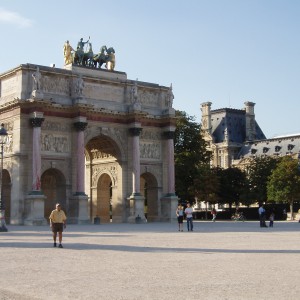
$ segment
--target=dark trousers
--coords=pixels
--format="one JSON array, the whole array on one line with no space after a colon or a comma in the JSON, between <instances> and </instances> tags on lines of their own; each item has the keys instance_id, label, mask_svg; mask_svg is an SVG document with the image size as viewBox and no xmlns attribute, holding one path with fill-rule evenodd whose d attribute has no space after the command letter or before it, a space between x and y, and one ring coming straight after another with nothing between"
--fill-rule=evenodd
<instances>
[{"instance_id":1,"label":"dark trousers","mask_svg":"<svg viewBox=\"0 0 300 300\"><path fill-rule=\"evenodd\" d=\"M189 232L189 230L193 231L193 218L192 217L190 218L185 219L187 220L187 228Z\"/></svg>"},{"instance_id":2,"label":"dark trousers","mask_svg":"<svg viewBox=\"0 0 300 300\"><path fill-rule=\"evenodd\" d=\"M267 227L266 223L266 219L265 215L261 215L263 214L259 215L260 223L260 227Z\"/></svg>"}]
</instances>

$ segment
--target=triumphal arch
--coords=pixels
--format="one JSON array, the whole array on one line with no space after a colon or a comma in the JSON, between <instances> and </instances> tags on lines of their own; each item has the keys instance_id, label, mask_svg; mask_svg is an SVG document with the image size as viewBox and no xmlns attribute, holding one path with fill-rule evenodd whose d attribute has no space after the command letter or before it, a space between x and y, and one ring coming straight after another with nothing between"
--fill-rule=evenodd
<instances>
[{"instance_id":1,"label":"triumphal arch","mask_svg":"<svg viewBox=\"0 0 300 300\"><path fill-rule=\"evenodd\" d=\"M0 75L0 110L1 120L8 133L8 142L4 145L2 181L2 199L6 222L10 224L46 224L50 213L56 202L60 202L67 214L69 222L75 223L102 222L124 222L173 221L177 203L174 184L174 148L175 112L172 106L173 100L172 86L166 87L157 84L128 79L125 72L84 65L80 63L69 62L62 68L50 67L31 64L23 64Z\"/></svg>"}]
</instances>

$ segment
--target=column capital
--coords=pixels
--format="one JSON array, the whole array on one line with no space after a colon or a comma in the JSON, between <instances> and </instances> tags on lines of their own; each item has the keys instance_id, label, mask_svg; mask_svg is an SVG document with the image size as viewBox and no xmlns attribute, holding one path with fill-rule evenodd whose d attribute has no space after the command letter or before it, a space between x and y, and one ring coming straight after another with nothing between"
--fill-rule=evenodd
<instances>
[{"instance_id":1,"label":"column capital","mask_svg":"<svg viewBox=\"0 0 300 300\"><path fill-rule=\"evenodd\" d=\"M41 127L42 124L44 120L44 118L41 118L35 117L30 119L30 123L32 127Z\"/></svg>"},{"instance_id":2,"label":"column capital","mask_svg":"<svg viewBox=\"0 0 300 300\"><path fill-rule=\"evenodd\" d=\"M167 131L163 132L163 134L164 138L169 139L174 139L175 135L175 132L173 131Z\"/></svg>"},{"instance_id":3,"label":"column capital","mask_svg":"<svg viewBox=\"0 0 300 300\"><path fill-rule=\"evenodd\" d=\"M131 135L135 136L139 136L142 130L142 128L138 127L131 127L133 128L129 128L129 133L130 131Z\"/></svg>"},{"instance_id":4,"label":"column capital","mask_svg":"<svg viewBox=\"0 0 300 300\"><path fill-rule=\"evenodd\" d=\"M88 124L87 122L79 122L81 121L73 123L76 130L79 131L84 131L86 128Z\"/></svg>"}]
</instances>

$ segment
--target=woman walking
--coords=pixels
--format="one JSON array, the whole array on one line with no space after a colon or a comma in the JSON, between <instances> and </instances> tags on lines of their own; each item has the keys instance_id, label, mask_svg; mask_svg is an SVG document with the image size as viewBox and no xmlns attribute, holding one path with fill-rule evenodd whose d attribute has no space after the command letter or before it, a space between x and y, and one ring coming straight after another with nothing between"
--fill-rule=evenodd
<instances>
[{"instance_id":1,"label":"woman walking","mask_svg":"<svg viewBox=\"0 0 300 300\"><path fill-rule=\"evenodd\" d=\"M184 212L183 207L180 203L177 208L176 212L178 223L178 231L181 231L182 233L183 229L183 222Z\"/></svg>"}]
</instances>

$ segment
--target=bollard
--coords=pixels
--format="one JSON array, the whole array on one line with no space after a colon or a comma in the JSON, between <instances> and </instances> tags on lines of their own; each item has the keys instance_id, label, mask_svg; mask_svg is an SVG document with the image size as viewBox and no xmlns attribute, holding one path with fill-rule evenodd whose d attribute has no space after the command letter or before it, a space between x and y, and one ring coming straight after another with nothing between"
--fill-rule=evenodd
<instances>
[{"instance_id":1,"label":"bollard","mask_svg":"<svg viewBox=\"0 0 300 300\"><path fill-rule=\"evenodd\" d=\"M96 216L94 219L94 223L95 225L99 225L100 223L100 217Z\"/></svg>"},{"instance_id":2,"label":"bollard","mask_svg":"<svg viewBox=\"0 0 300 300\"><path fill-rule=\"evenodd\" d=\"M142 223L141 218L139 215L135 218L135 221L137 224Z\"/></svg>"}]
</instances>

